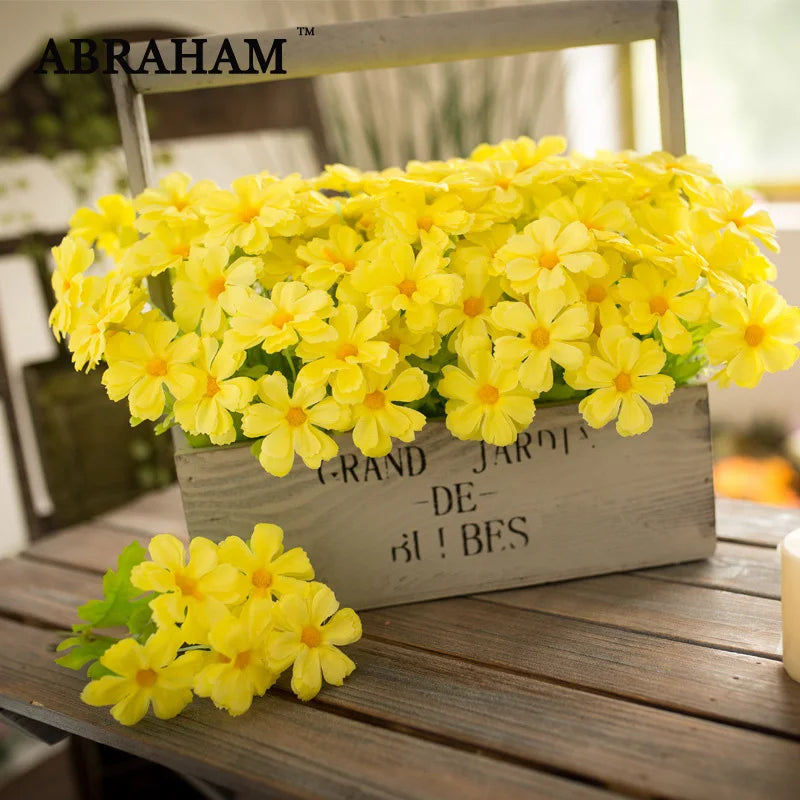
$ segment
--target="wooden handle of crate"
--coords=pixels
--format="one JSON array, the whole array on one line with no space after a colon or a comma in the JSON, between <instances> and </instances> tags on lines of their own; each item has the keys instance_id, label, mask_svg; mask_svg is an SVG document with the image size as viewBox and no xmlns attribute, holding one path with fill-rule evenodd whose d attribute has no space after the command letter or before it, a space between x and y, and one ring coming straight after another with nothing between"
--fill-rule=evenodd
<instances>
[{"instance_id":1,"label":"wooden handle of crate","mask_svg":"<svg viewBox=\"0 0 800 800\"><path fill-rule=\"evenodd\" d=\"M677 0L558 0L527 5L351 22L314 27L314 36L304 35L296 28L246 35L271 45L273 39L287 39L284 63L286 74L265 73L245 74L153 74L111 75L131 190L139 194L152 180L152 157L142 95L322 75L343 72L502 56L599 44L615 44L650 39L656 42L662 146L677 156L686 152ZM248 63L249 50L242 36L208 36L205 46L207 53L216 53L227 38L239 63ZM171 314L171 294L167 275L149 279L150 297L161 308ZM167 39L158 46L168 71L174 67L174 45ZM132 44L128 63L139 64L148 43Z\"/></svg>"}]
</instances>

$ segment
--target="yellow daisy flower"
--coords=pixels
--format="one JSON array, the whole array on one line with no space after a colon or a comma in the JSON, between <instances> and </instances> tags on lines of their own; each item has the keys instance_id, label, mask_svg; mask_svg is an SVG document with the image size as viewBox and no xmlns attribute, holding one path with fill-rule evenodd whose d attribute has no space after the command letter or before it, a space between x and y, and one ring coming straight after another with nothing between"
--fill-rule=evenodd
<instances>
[{"instance_id":1,"label":"yellow daisy flower","mask_svg":"<svg viewBox=\"0 0 800 800\"><path fill-rule=\"evenodd\" d=\"M437 324L437 305L449 305L456 300L463 284L462 277L445 272L445 260L437 247L423 247L416 256L411 246L400 242L387 244L367 268L358 267L352 276L354 287L367 295L367 301L371 307L388 313L403 311L409 328L416 331L433 331Z\"/></svg>"},{"instance_id":2,"label":"yellow daisy flower","mask_svg":"<svg viewBox=\"0 0 800 800\"><path fill-rule=\"evenodd\" d=\"M134 225L135 213L132 201L118 194L112 194L100 198L97 202L98 211L83 207L78 209L70 220L70 234L84 241L90 246L95 244L117 262L125 250L140 237Z\"/></svg>"},{"instance_id":3,"label":"yellow daisy flower","mask_svg":"<svg viewBox=\"0 0 800 800\"><path fill-rule=\"evenodd\" d=\"M558 136L545 136L537 142L525 136L515 139L502 140L498 145L482 144L476 147L470 155L470 159L476 161L500 160L517 162L518 172L526 171L549 157L563 153L568 145L565 138Z\"/></svg>"},{"instance_id":4,"label":"yellow daisy flower","mask_svg":"<svg viewBox=\"0 0 800 800\"><path fill-rule=\"evenodd\" d=\"M243 350L259 344L268 353L275 353L295 345L301 337L309 341L323 341L334 334L324 320L329 316L334 303L328 293L320 289L310 290L302 282L281 282L275 284L267 298L251 290L238 290L235 294L231 292L227 302L227 310L231 317L229 321L233 334L232 338Z\"/></svg>"},{"instance_id":5,"label":"yellow daisy flower","mask_svg":"<svg viewBox=\"0 0 800 800\"><path fill-rule=\"evenodd\" d=\"M205 335L220 335L227 325L224 310L229 297L231 287L247 287L255 283L257 262L254 258L241 257L230 263L230 252L224 247L218 246L206 248L193 246L187 261L179 266L172 290L175 305L174 318L184 331L194 331L200 324L200 334Z\"/></svg>"},{"instance_id":6,"label":"yellow daisy flower","mask_svg":"<svg viewBox=\"0 0 800 800\"><path fill-rule=\"evenodd\" d=\"M274 524L260 523L255 525L248 544L236 536L228 537L220 543L218 550L220 560L233 566L245 575L247 585L248 598L258 598L277 599L288 593L304 593L307 589L307 582L314 579L314 571L306 553L302 548L296 547L284 552L283 529Z\"/></svg>"},{"instance_id":7,"label":"yellow daisy flower","mask_svg":"<svg viewBox=\"0 0 800 800\"><path fill-rule=\"evenodd\" d=\"M404 186L395 192L383 196L378 205L378 214L386 231L382 238L399 240L411 244L420 241L424 245L430 236L437 240L437 233L449 235L459 235L465 233L470 227L471 215L463 209L461 200L454 194L442 192L430 202L423 187L414 184Z\"/></svg>"},{"instance_id":8,"label":"yellow daisy flower","mask_svg":"<svg viewBox=\"0 0 800 800\"><path fill-rule=\"evenodd\" d=\"M301 244L305 242L304 238L298 236L290 238L274 237L270 240L269 250L260 255L257 262L257 278L262 287L269 291L278 283L283 282L299 281L308 265L298 257L297 251Z\"/></svg>"},{"instance_id":9,"label":"yellow daisy flower","mask_svg":"<svg viewBox=\"0 0 800 800\"><path fill-rule=\"evenodd\" d=\"M158 534L151 539L148 548L150 559L135 566L131 573L131 583L138 589L160 593L149 603L154 620L159 627L180 623L183 640L188 643L207 644L209 628L227 613L225 604L237 604L243 600L245 593L243 576L230 564L218 564L217 544L203 537L193 537L189 543L188 562L183 542L170 534Z\"/></svg>"},{"instance_id":10,"label":"yellow daisy flower","mask_svg":"<svg viewBox=\"0 0 800 800\"><path fill-rule=\"evenodd\" d=\"M617 417L616 430L621 436L628 436L643 433L652 427L653 419L648 404L664 404L675 387L672 377L658 374L665 364L666 354L653 339L638 340L623 326L604 327L598 341L597 355L591 356L579 378L567 376L567 382L579 389L596 389L579 403L579 411L591 427L600 428Z\"/></svg>"},{"instance_id":11,"label":"yellow daisy flower","mask_svg":"<svg viewBox=\"0 0 800 800\"><path fill-rule=\"evenodd\" d=\"M116 270L102 278L95 276L86 277L82 287L84 302L78 310L73 321L73 328L69 338L69 348L73 355L73 363L76 369L93 369L105 355L106 334L123 327L126 318L134 308L139 308L144 305L146 298L145 292L139 287L134 285Z\"/></svg>"},{"instance_id":12,"label":"yellow daisy flower","mask_svg":"<svg viewBox=\"0 0 800 800\"><path fill-rule=\"evenodd\" d=\"M161 223L146 236L132 245L125 253L121 260L122 269L132 278L137 279L158 275L167 270L177 270L188 258L192 244L202 239L207 227L203 223L195 220L186 222Z\"/></svg>"},{"instance_id":13,"label":"yellow daisy flower","mask_svg":"<svg viewBox=\"0 0 800 800\"><path fill-rule=\"evenodd\" d=\"M176 399L182 399L196 383L196 368L191 365L199 348L199 339L195 333L178 336L178 327L176 323L168 321L146 323L140 332L130 333L120 332L107 340L105 354L108 366L101 379L111 400L118 401L127 395L132 415L144 419L156 420L161 416L165 403L164 390L165 386Z\"/></svg>"},{"instance_id":14,"label":"yellow daisy flower","mask_svg":"<svg viewBox=\"0 0 800 800\"><path fill-rule=\"evenodd\" d=\"M404 442L412 441L417 431L421 430L426 421L424 415L413 409L395 404L412 402L422 398L428 393L428 382L423 372L417 368L406 368L394 376L368 371L366 375L365 390L361 400L352 407L354 443L365 456L376 457L387 455L392 450L392 437Z\"/></svg>"},{"instance_id":15,"label":"yellow daisy flower","mask_svg":"<svg viewBox=\"0 0 800 800\"><path fill-rule=\"evenodd\" d=\"M537 288L541 290L560 288L567 280L567 273L585 273L596 278L608 271L608 265L596 251L596 244L590 232L581 222L575 221L564 225L553 217L543 217L528 224L521 234L514 235L497 253L496 257L512 287L518 293L527 294Z\"/></svg>"},{"instance_id":16,"label":"yellow daisy flower","mask_svg":"<svg viewBox=\"0 0 800 800\"><path fill-rule=\"evenodd\" d=\"M528 304L521 302L499 302L492 311L492 319L497 326L523 336L499 336L495 341L495 355L504 366L518 368L520 384L530 391L538 393L549 391L553 384L552 361L569 370L577 370L582 366L588 354L588 346L574 343L588 338L591 329L587 307L582 303L568 305L564 293L559 290L531 294Z\"/></svg>"},{"instance_id":17,"label":"yellow daisy flower","mask_svg":"<svg viewBox=\"0 0 800 800\"><path fill-rule=\"evenodd\" d=\"M451 350L455 349L463 339L472 337L485 338L492 326L491 317L491 310L503 293L498 280L490 276L487 264L483 259L478 258L467 263L464 267L462 290L454 305L444 308L439 315L438 331L443 334L451 333Z\"/></svg>"},{"instance_id":18,"label":"yellow daisy flower","mask_svg":"<svg viewBox=\"0 0 800 800\"><path fill-rule=\"evenodd\" d=\"M173 624L156 631L143 646L131 638L124 639L111 646L99 659L101 664L114 673L92 681L85 687L81 695L82 701L93 706L112 705L111 714L121 724L129 726L139 722L146 714L151 704L155 715L161 719L169 719L178 715L192 700L192 686L195 672L202 659L201 654L196 651L177 656L178 650L184 640L180 631Z\"/></svg>"},{"instance_id":19,"label":"yellow daisy flower","mask_svg":"<svg viewBox=\"0 0 800 800\"><path fill-rule=\"evenodd\" d=\"M463 366L444 366L437 390L442 397L448 398L446 405L446 426L457 439L468 440L482 439L488 443L503 446L510 444L516 439L518 432L528 427L533 420L535 409L532 393L519 388L519 377L517 369L507 369L484 348L476 348L471 352L461 353Z\"/></svg>"},{"instance_id":20,"label":"yellow daisy flower","mask_svg":"<svg viewBox=\"0 0 800 800\"><path fill-rule=\"evenodd\" d=\"M765 372L774 372L787 369L797 360L799 352L795 345L800 339L800 309L789 306L774 288L764 283L749 286L745 299L724 294L716 295L710 302L712 320L721 326L708 334L705 340L706 351L712 364L726 364L720 378L723 384L731 380L738 385L750 388L758 384Z\"/></svg>"},{"instance_id":21,"label":"yellow daisy flower","mask_svg":"<svg viewBox=\"0 0 800 800\"><path fill-rule=\"evenodd\" d=\"M299 233L297 216L293 208L293 197L297 184L296 180L280 180L263 175L241 177L233 182L231 191L222 190L209 193L202 202L202 212L209 229L208 238L210 244L223 244L229 248L239 247L249 254L263 253L267 249L271 235L290 236Z\"/></svg>"},{"instance_id":22,"label":"yellow daisy flower","mask_svg":"<svg viewBox=\"0 0 800 800\"><path fill-rule=\"evenodd\" d=\"M303 273L302 278L310 287L327 290L344 274L352 272L360 258L357 251L363 243L362 237L348 225L332 225L328 233L328 238L314 238L308 244L298 247L297 256L309 265Z\"/></svg>"},{"instance_id":23,"label":"yellow daisy flower","mask_svg":"<svg viewBox=\"0 0 800 800\"><path fill-rule=\"evenodd\" d=\"M82 240L66 236L58 246L53 247L51 251L56 267L51 277L51 283L57 301L49 316L49 324L58 340L72 331L73 319L81 300L81 286L84 279L83 273L90 267L94 260L94 251Z\"/></svg>"},{"instance_id":24,"label":"yellow daisy flower","mask_svg":"<svg viewBox=\"0 0 800 800\"><path fill-rule=\"evenodd\" d=\"M396 315L385 326L377 338L388 343L392 350L396 352L401 360L411 355L421 358L428 358L438 351L441 345L441 336L431 331L414 331L409 328L403 315Z\"/></svg>"},{"instance_id":25,"label":"yellow daisy flower","mask_svg":"<svg viewBox=\"0 0 800 800\"><path fill-rule=\"evenodd\" d=\"M184 172L174 172L159 181L156 187L146 189L135 198L133 204L138 215L136 226L142 232L149 233L162 226L169 229L182 227L197 220L200 205L210 193L219 189L213 181L203 180L191 186L191 177Z\"/></svg>"},{"instance_id":26,"label":"yellow daisy flower","mask_svg":"<svg viewBox=\"0 0 800 800\"><path fill-rule=\"evenodd\" d=\"M327 683L337 686L356 668L354 662L339 650L339 646L354 643L362 637L362 627L358 615L350 608L340 609L334 594L326 585L316 583L311 585L307 596L292 594L284 596L274 609L275 629L268 638L268 650L270 657L280 670L293 666L291 688L301 700L309 701L321 691L323 677Z\"/></svg>"},{"instance_id":27,"label":"yellow daisy flower","mask_svg":"<svg viewBox=\"0 0 800 800\"><path fill-rule=\"evenodd\" d=\"M709 298L708 290L694 288L694 282L690 282L679 276L673 277L666 276L651 263L643 261L633 267L633 278L624 278L619 282L618 295L628 306L626 322L634 332L644 335L651 333L657 326L667 352L678 354L687 354L692 347L692 337L684 322L700 323L706 317Z\"/></svg>"},{"instance_id":28,"label":"yellow daisy flower","mask_svg":"<svg viewBox=\"0 0 800 800\"><path fill-rule=\"evenodd\" d=\"M298 376L293 394L289 394L286 378L280 373L267 374L258 381L258 395L263 402L250 405L244 411L242 421L243 433L250 438L264 437L259 448L259 461L267 472L280 477L290 473L297 453L309 468L317 469L323 461L332 458L338 451L338 445L321 429L336 430L343 428L347 418L341 406L331 397L325 397L326 387L305 380L301 372Z\"/></svg>"},{"instance_id":29,"label":"yellow daisy flower","mask_svg":"<svg viewBox=\"0 0 800 800\"><path fill-rule=\"evenodd\" d=\"M272 602L264 599L254 599L247 602L237 617L230 613L215 623L209 633L208 640L217 658L198 673L194 681L194 692L201 697L210 697L216 707L227 710L231 716L239 716L250 708L254 696L262 696L275 681L277 674L271 667L267 653L267 638L272 628Z\"/></svg>"},{"instance_id":30,"label":"yellow daisy flower","mask_svg":"<svg viewBox=\"0 0 800 800\"><path fill-rule=\"evenodd\" d=\"M381 312L371 311L359 322L356 306L341 303L331 314L330 321L335 337L319 343L301 342L296 349L297 355L308 363L303 369L303 374L307 380L317 383L330 382L334 398L341 403L355 402L364 392L365 382L363 368L368 367L377 372L385 374L392 372L398 361L397 353L386 342L375 340L386 324Z\"/></svg>"},{"instance_id":31,"label":"yellow daisy flower","mask_svg":"<svg viewBox=\"0 0 800 800\"><path fill-rule=\"evenodd\" d=\"M176 401L173 408L176 421L185 430L191 433L208 435L213 443L219 445L229 444L235 441L236 433L231 412L241 413L251 401L256 391L256 384L251 378L234 375L243 363L246 355L243 351L219 343L216 339L207 337L202 340L198 358L194 363L197 369L193 387L186 396Z\"/></svg>"},{"instance_id":32,"label":"yellow daisy flower","mask_svg":"<svg viewBox=\"0 0 800 800\"><path fill-rule=\"evenodd\" d=\"M701 206L696 213L696 221L698 229L706 232L715 231L728 225L731 230L759 239L766 247L775 252L779 250L774 235L775 229L768 212L762 210L748 213L755 200L741 189L730 189L721 185L712 185L697 194L695 198Z\"/></svg>"}]
</instances>

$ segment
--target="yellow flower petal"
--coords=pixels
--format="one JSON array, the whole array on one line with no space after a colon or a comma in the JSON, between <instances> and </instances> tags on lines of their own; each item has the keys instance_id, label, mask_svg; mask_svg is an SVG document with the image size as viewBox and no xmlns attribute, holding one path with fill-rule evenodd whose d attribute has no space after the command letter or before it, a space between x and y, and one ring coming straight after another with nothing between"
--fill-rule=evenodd
<instances>
[{"instance_id":1,"label":"yellow flower petal","mask_svg":"<svg viewBox=\"0 0 800 800\"><path fill-rule=\"evenodd\" d=\"M182 568L185 562L185 552L183 544L180 540L169 534L158 534L151 539L148 547L148 551L153 562L162 565L172 571L176 571Z\"/></svg>"},{"instance_id":2,"label":"yellow flower petal","mask_svg":"<svg viewBox=\"0 0 800 800\"><path fill-rule=\"evenodd\" d=\"M304 646L300 651L294 663L291 684L291 688L298 698L304 701L312 700L319 692L322 684L322 678L319 649L315 648L312 649Z\"/></svg>"}]
</instances>

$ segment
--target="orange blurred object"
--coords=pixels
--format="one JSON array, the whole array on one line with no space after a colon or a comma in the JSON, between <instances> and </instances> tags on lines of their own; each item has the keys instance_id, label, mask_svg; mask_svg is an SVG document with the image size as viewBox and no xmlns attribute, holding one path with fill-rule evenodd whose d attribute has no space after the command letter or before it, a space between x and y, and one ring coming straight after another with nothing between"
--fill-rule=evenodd
<instances>
[{"instance_id":1,"label":"orange blurred object","mask_svg":"<svg viewBox=\"0 0 800 800\"><path fill-rule=\"evenodd\" d=\"M714 466L714 479L715 491L717 495L731 498L748 500L775 505L800 507L800 495L797 491L798 476L789 461L779 456L760 459L742 456L731 456L718 460Z\"/></svg>"}]
</instances>

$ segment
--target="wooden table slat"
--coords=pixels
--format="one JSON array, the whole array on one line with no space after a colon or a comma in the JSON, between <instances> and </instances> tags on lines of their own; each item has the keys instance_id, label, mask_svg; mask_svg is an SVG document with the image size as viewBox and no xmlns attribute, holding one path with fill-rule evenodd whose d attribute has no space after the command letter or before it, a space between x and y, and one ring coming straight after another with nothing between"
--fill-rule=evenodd
<instances>
[{"instance_id":1,"label":"wooden table slat","mask_svg":"<svg viewBox=\"0 0 800 800\"><path fill-rule=\"evenodd\" d=\"M458 599L365 612L363 616L366 637L429 650L551 680L563 681L647 703L674 708L733 723L800 737L800 685L793 684L774 661L661 639L654 636L508 606L497 607L483 600ZM100 575L24 560L0 562L0 614L29 618L39 624L65 629L76 620L75 607L100 592ZM647 594L650 581L642 587Z\"/></svg>"},{"instance_id":2,"label":"wooden table slat","mask_svg":"<svg viewBox=\"0 0 800 800\"><path fill-rule=\"evenodd\" d=\"M780 663L772 660L657 637L622 629L507 606L501 615L490 603L462 598L427 604L373 610L363 615L367 636L557 681L713 719L800 737L800 686L786 675Z\"/></svg>"},{"instance_id":3,"label":"wooden table slat","mask_svg":"<svg viewBox=\"0 0 800 800\"><path fill-rule=\"evenodd\" d=\"M0 662L0 706L211 781L223 780L228 788L272 793L282 797L395 797L399 791L408 799L453 796L481 799L491 795L506 798L605 798L609 793L585 784L477 753L455 749L446 745L327 712L274 694L259 699L245 718L234 718L201 701L177 718L166 722L149 717L130 729L116 724L105 709L92 708L75 701L84 681L78 674L69 673L51 662L54 634L0 619L0 640L16 645Z\"/></svg>"},{"instance_id":4,"label":"wooden table slat","mask_svg":"<svg viewBox=\"0 0 800 800\"><path fill-rule=\"evenodd\" d=\"M717 537L723 540L770 547L776 547L785 536L793 530L800 528L800 509L772 506L748 501L719 498L716 501Z\"/></svg>"},{"instance_id":5,"label":"wooden table slat","mask_svg":"<svg viewBox=\"0 0 800 800\"><path fill-rule=\"evenodd\" d=\"M126 543L166 531L186 536L178 492L173 486L99 518L39 541L19 558L0 562L0 708L134 752L203 779L256 794L298 797L570 797L795 798L800 779L800 686L784 675L778 653L780 632L779 563L773 548L788 531L800 526L800 510L769 508L739 501L717 501L718 551L711 560L363 613L365 638L348 650L360 667L341 689L325 690L313 704L297 704L284 687L257 701L247 718L233 720L201 700L178 720L166 723L150 718L130 731L113 723L106 711L81 706L76 699L83 678L54 665L52 649L60 630L76 621L75 607L100 593L100 577Z\"/></svg>"},{"instance_id":6,"label":"wooden table slat","mask_svg":"<svg viewBox=\"0 0 800 800\"><path fill-rule=\"evenodd\" d=\"M725 541L719 541L713 558L671 566L651 568L630 573L643 577L693 585L774 599L780 599L780 561L777 551L767 548Z\"/></svg>"},{"instance_id":7,"label":"wooden table slat","mask_svg":"<svg viewBox=\"0 0 800 800\"><path fill-rule=\"evenodd\" d=\"M479 595L487 602L549 613L674 639L776 659L780 659L781 621L779 601L701 587L653 580L629 574L617 574L606 576Z\"/></svg>"}]
</instances>

